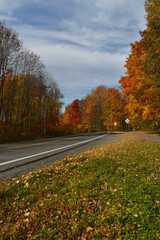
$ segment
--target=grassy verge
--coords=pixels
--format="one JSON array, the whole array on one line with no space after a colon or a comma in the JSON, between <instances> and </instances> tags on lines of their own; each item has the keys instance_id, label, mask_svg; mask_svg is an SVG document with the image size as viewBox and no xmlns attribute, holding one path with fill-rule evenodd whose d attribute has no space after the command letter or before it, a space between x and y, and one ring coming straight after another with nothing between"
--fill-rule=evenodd
<instances>
[{"instance_id":1,"label":"grassy verge","mask_svg":"<svg viewBox=\"0 0 160 240\"><path fill-rule=\"evenodd\" d=\"M160 144L143 141L133 141L129 142L117 143L110 145L98 147L81 154L74 156L68 157L62 162L57 162L52 166L27 175L7 183L2 183L0 187L0 239L79 239L83 240L88 239L150 239L160 239L160 235L159 228L160 224L159 215L160 193Z\"/></svg>"}]
</instances>

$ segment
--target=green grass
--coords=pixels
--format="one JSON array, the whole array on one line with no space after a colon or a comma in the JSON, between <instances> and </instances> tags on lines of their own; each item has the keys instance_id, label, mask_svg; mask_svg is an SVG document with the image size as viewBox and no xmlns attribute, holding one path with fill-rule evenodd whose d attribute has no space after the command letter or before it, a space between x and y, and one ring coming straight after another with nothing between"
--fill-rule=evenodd
<instances>
[{"instance_id":1,"label":"green grass","mask_svg":"<svg viewBox=\"0 0 160 240\"><path fill-rule=\"evenodd\" d=\"M58 239L79 239L83 240L88 239L137 239L147 239L151 240L160 239L160 235L159 228L160 224L159 215L160 193L160 144L143 141L133 141L131 142L123 142L105 146L98 147L78 155L68 157L52 166L27 175L7 183L2 183L0 187L0 239Z\"/></svg>"}]
</instances>

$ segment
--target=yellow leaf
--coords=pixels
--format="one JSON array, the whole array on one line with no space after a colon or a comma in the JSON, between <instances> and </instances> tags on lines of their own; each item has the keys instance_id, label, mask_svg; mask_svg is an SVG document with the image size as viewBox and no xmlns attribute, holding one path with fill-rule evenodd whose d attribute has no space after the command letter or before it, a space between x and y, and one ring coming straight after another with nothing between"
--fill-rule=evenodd
<instances>
[{"instance_id":1,"label":"yellow leaf","mask_svg":"<svg viewBox=\"0 0 160 240\"><path fill-rule=\"evenodd\" d=\"M27 188L29 187L29 183L27 183L23 186Z\"/></svg>"},{"instance_id":2,"label":"yellow leaf","mask_svg":"<svg viewBox=\"0 0 160 240\"><path fill-rule=\"evenodd\" d=\"M43 206L44 204L42 201L39 205L39 206Z\"/></svg>"},{"instance_id":3,"label":"yellow leaf","mask_svg":"<svg viewBox=\"0 0 160 240\"><path fill-rule=\"evenodd\" d=\"M29 222L29 219L28 218L23 221L25 222Z\"/></svg>"},{"instance_id":4,"label":"yellow leaf","mask_svg":"<svg viewBox=\"0 0 160 240\"><path fill-rule=\"evenodd\" d=\"M93 228L89 226L90 227L87 227L86 231L88 232L93 230Z\"/></svg>"}]
</instances>

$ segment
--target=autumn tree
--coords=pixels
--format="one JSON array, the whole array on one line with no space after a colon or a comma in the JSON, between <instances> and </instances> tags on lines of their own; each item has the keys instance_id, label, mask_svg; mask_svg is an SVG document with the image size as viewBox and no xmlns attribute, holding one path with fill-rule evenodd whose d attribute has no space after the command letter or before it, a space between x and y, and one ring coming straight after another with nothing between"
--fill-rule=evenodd
<instances>
[{"instance_id":1,"label":"autumn tree","mask_svg":"<svg viewBox=\"0 0 160 240\"><path fill-rule=\"evenodd\" d=\"M145 54L145 45L143 40L139 41L141 42L136 41L134 44L131 44L131 53L127 59L126 62L125 66L127 70L126 72L126 76L122 76L120 81L119 81L121 85L120 88L124 90L123 91L122 93L124 98L125 96L127 103L127 104L125 108L125 111L128 118L132 120L132 123L134 127L136 127L140 124L144 107L143 109L144 103L144 96L145 88L148 88L145 84L145 74L144 70L143 61Z\"/></svg>"},{"instance_id":2,"label":"autumn tree","mask_svg":"<svg viewBox=\"0 0 160 240\"><path fill-rule=\"evenodd\" d=\"M75 132L81 130L81 120L82 122L81 116L80 105L80 101L81 100L77 99L75 100L71 103L72 104L68 106L65 108L64 117L64 124L68 125L68 127L72 129Z\"/></svg>"},{"instance_id":3,"label":"autumn tree","mask_svg":"<svg viewBox=\"0 0 160 240\"><path fill-rule=\"evenodd\" d=\"M44 100L45 102L45 107L44 112L45 110L46 124L46 128L47 134L52 135L53 135L56 130L60 127L60 117L61 109L63 104L62 99L63 99L63 95L60 90L55 80L50 76L48 80L49 83L50 84L45 87L44 97L45 96Z\"/></svg>"},{"instance_id":4,"label":"autumn tree","mask_svg":"<svg viewBox=\"0 0 160 240\"><path fill-rule=\"evenodd\" d=\"M18 38L18 34L13 31L13 30L8 28L3 22L0 22L0 118L3 122L4 118L3 109L5 106L6 103L8 103L4 100L3 91L4 86L6 77L7 77L8 69L11 69L12 63L13 65L14 55L15 55L20 51L22 44L22 43Z\"/></svg>"},{"instance_id":5,"label":"autumn tree","mask_svg":"<svg viewBox=\"0 0 160 240\"><path fill-rule=\"evenodd\" d=\"M18 136L23 136L36 134L43 134L46 126L48 126L48 132L52 132L53 128L55 130L59 121L60 114L60 110L63 104L61 100L63 96L56 82L47 72L45 66L38 55L30 51L23 48L22 43L18 38L18 35L12 30L8 28L5 24L0 22L0 135L3 140L14 138ZM50 87L48 90L48 83Z\"/></svg>"},{"instance_id":6,"label":"autumn tree","mask_svg":"<svg viewBox=\"0 0 160 240\"><path fill-rule=\"evenodd\" d=\"M35 98L39 99L39 108L43 107L41 103L41 106L40 104L43 100L45 85L45 80L44 76L45 67L40 58L38 55L33 53L28 50L22 50L21 53L21 64L19 68L20 71L23 76L23 92L21 93L23 97L22 102L23 108L21 108L22 112L21 115L23 118L21 117L21 123L19 126L19 134L21 134L22 129L25 129L25 131L29 131L30 128L33 127L33 124L35 121L34 109L32 108L34 101L35 103ZM41 94L38 96L36 95Z\"/></svg>"},{"instance_id":7,"label":"autumn tree","mask_svg":"<svg viewBox=\"0 0 160 240\"><path fill-rule=\"evenodd\" d=\"M147 32L146 30L143 36L146 44L146 55L143 62L145 69L145 71L148 77L148 83L149 87L147 93L149 100L146 105L146 110L144 114L144 118L150 120L156 126L160 126L160 1L158 0L147 0L145 1L145 5L147 24Z\"/></svg>"},{"instance_id":8,"label":"autumn tree","mask_svg":"<svg viewBox=\"0 0 160 240\"><path fill-rule=\"evenodd\" d=\"M159 10L160 8L159 1L146 1L145 4L147 15L147 28L144 32L140 32L141 36L141 39L138 43L137 41L133 44L131 44L131 52L129 56L126 61L126 76L122 76L120 82L121 85L120 88L123 89L123 96L127 99L126 111L127 115L131 118L131 122L134 127L141 128L147 126L154 127L160 125L160 86L159 81L160 71L159 73L160 65L160 47L160 38L159 40L160 32L160 19Z\"/></svg>"},{"instance_id":9,"label":"autumn tree","mask_svg":"<svg viewBox=\"0 0 160 240\"><path fill-rule=\"evenodd\" d=\"M83 102L85 105L83 107L84 112L81 114L83 115L82 122L84 129L89 132L96 131L96 113L97 115L96 110L97 106L95 100L94 102L94 98L92 94L88 95L87 95L84 102Z\"/></svg>"},{"instance_id":10,"label":"autumn tree","mask_svg":"<svg viewBox=\"0 0 160 240\"><path fill-rule=\"evenodd\" d=\"M96 89L91 91L91 94L87 95L85 99L85 104L86 108L84 113L83 114L83 124L88 131L102 131L104 130L103 115L103 106L106 96L106 87L104 86L98 86Z\"/></svg>"},{"instance_id":11,"label":"autumn tree","mask_svg":"<svg viewBox=\"0 0 160 240\"><path fill-rule=\"evenodd\" d=\"M146 44L146 55L144 65L145 63L145 69L147 73L151 75L153 81L160 87L160 1L158 0L147 0L145 1L145 5L147 24L147 30L144 35L144 37Z\"/></svg>"},{"instance_id":12,"label":"autumn tree","mask_svg":"<svg viewBox=\"0 0 160 240\"><path fill-rule=\"evenodd\" d=\"M67 123L71 128L71 126L77 128L83 132L85 132L104 131L105 129L110 130L113 125L114 122L117 121L119 129L121 129L121 123L124 119L124 102L121 95L119 91L113 88L108 89L104 86L98 86L96 89L91 91L91 94L89 94L81 100L74 100L71 105L67 106L64 113L64 122ZM106 127L110 125L110 129Z\"/></svg>"},{"instance_id":13,"label":"autumn tree","mask_svg":"<svg viewBox=\"0 0 160 240\"><path fill-rule=\"evenodd\" d=\"M118 90L114 88L108 88L106 91L105 100L103 106L103 114L104 126L105 126L107 130L113 130L114 123L116 122L119 130L122 130L123 128L124 116L125 118L124 109L124 101L119 91L120 90Z\"/></svg>"}]
</instances>

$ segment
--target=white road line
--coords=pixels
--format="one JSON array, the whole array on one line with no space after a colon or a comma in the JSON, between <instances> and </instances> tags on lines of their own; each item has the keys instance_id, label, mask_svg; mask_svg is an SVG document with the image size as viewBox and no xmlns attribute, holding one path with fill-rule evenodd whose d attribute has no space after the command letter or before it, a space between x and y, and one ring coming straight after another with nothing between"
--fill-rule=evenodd
<instances>
[{"instance_id":1,"label":"white road line","mask_svg":"<svg viewBox=\"0 0 160 240\"><path fill-rule=\"evenodd\" d=\"M108 132L107 134L91 139L87 140L77 143L69 145L62 147L52 150L51 150L44 152L36 154L29 156L28 156L21 158L17 159L2 163L0 163L0 166L2 166L12 163L24 160L30 158L31 158L42 155L53 152L64 149L70 147L82 144L83 143L85 143L90 142L103 137L109 134Z\"/></svg>"}]
</instances>

